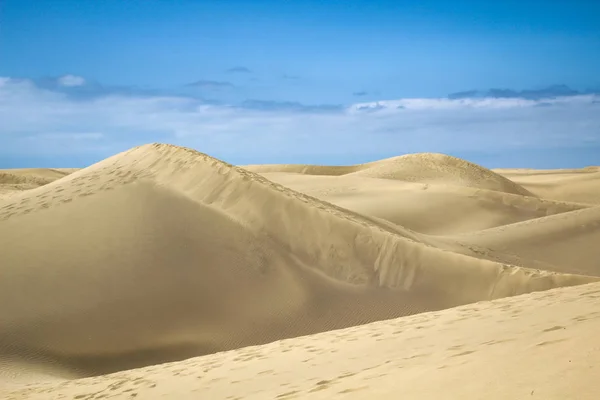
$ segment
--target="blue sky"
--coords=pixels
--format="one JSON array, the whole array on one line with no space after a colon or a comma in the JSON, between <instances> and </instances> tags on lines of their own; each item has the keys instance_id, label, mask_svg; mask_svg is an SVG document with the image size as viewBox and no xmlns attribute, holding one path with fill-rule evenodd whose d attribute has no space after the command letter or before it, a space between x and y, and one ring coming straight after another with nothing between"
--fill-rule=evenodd
<instances>
[{"instance_id":1,"label":"blue sky","mask_svg":"<svg viewBox=\"0 0 600 400\"><path fill-rule=\"evenodd\" d=\"M600 91L600 2L591 0L505 1L320 1L62 0L5 0L0 3L0 77L5 77L0 88L0 166L81 166L131 146L157 140L191 146L231 162L285 162L350 163L414 151L434 151L469 155L472 161L502 163L502 159L488 154L509 149L524 156L505 160L513 166L549 167L600 162L588 148L600 145L600 113L596 97ZM454 92L481 90L480 98L491 88L514 89L512 106L462 104L460 111L451 111L439 100ZM562 83L580 92L572 102L519 104L519 91L542 88ZM354 104L400 99L429 99L431 107L419 110L413 100L391 115L385 107L356 115ZM571 153L562 160L543 156L542 148L559 148L567 143ZM501 133L508 128L520 138L520 144ZM328 145L312 146L316 138ZM453 113L461 117L446 121ZM527 156L528 149L540 156Z\"/></svg>"}]
</instances>

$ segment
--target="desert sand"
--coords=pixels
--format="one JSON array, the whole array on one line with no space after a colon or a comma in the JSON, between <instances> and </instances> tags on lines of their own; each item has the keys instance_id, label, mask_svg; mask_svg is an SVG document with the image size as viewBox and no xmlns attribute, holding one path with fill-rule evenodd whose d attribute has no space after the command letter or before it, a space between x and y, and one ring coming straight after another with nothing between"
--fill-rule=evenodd
<instances>
[{"instance_id":1,"label":"desert sand","mask_svg":"<svg viewBox=\"0 0 600 400\"><path fill-rule=\"evenodd\" d=\"M229 399L356 398L490 398L597 399L600 395L600 386L595 383L600 354L596 333L600 322L600 180L600 167L577 170L492 170L442 154L412 154L354 166L258 165L237 167L190 149L153 143L131 149L83 169L0 170L0 399L191 398Z\"/></svg>"}]
</instances>

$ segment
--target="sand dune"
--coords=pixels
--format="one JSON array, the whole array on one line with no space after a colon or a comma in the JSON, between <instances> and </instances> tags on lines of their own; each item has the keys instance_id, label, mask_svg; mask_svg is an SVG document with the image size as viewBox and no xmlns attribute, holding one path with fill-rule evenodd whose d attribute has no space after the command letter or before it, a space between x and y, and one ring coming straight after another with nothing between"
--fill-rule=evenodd
<instances>
[{"instance_id":1,"label":"sand dune","mask_svg":"<svg viewBox=\"0 0 600 400\"><path fill-rule=\"evenodd\" d=\"M443 154L431 153L419 153L395 157L369 163L350 166L336 166L296 165L258 165L245 166L246 169L259 173L278 172L289 172L313 175L326 175L333 176L348 175L372 178L390 179L409 182L454 184L456 185L497 191L527 196L534 196L531 192L512 181L490 170L464 160Z\"/></svg>"},{"instance_id":2,"label":"sand dune","mask_svg":"<svg viewBox=\"0 0 600 400\"><path fill-rule=\"evenodd\" d=\"M131 149L82 170L6 171L5 193L0 202L0 385L15 391L14 398L35 394L19 390L20 384L50 381L46 390L54 391L52 380L112 384L110 376L85 382L76 379L157 364L253 345L510 296L599 281L600 271L591 257L598 256L590 244L597 239L598 208L582 203L543 199L498 174L465 161L439 155L404 156L350 167L287 166L258 166L236 167L189 149L156 143ZM29 189L10 186L23 175L25 180L41 179ZM206 392L210 398L225 398L222 392Z\"/></svg>"},{"instance_id":3,"label":"sand dune","mask_svg":"<svg viewBox=\"0 0 600 400\"><path fill-rule=\"evenodd\" d=\"M460 241L495 250L502 253L515 255L521 258L541 261L553 266L551 270L589 275L600 276L600 210L600 206L597 206L536 219L466 234L457 237Z\"/></svg>"},{"instance_id":4,"label":"sand dune","mask_svg":"<svg viewBox=\"0 0 600 400\"><path fill-rule=\"evenodd\" d=\"M517 184L506 178L478 165L447 155L431 153L423 153L421 154L412 154L384 160L373 163L368 167L353 173L353 175L377 178L393 179L426 183L440 182L445 183L451 183L468 187L493 190L502 192L529 196L533 194Z\"/></svg>"},{"instance_id":5,"label":"sand dune","mask_svg":"<svg viewBox=\"0 0 600 400\"><path fill-rule=\"evenodd\" d=\"M600 320L599 283L542 292L469 305L437 312L427 313L224 352L193 359L58 384L48 383L6 391L6 400L65 398L138 398L151 400L167 398L188 399L375 399L394 400L401 392L402 398L431 400L449 398L503 400L507 399L596 400L600 394L596 370L600 362L600 348L596 345Z\"/></svg>"}]
</instances>

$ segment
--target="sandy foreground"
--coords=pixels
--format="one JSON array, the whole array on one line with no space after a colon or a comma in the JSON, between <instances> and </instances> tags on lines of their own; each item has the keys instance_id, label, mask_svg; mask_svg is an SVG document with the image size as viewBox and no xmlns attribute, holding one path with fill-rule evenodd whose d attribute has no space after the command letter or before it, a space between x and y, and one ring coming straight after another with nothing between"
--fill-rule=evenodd
<instances>
[{"instance_id":1,"label":"sandy foreground","mask_svg":"<svg viewBox=\"0 0 600 400\"><path fill-rule=\"evenodd\" d=\"M137 147L84 169L0 170L0 399L206 398L213 399L395 398L505 399L509 398L600 399L600 339L600 167L577 170L489 170L466 161L438 154L413 154L355 166L262 165L235 167L190 149L160 144Z\"/></svg>"}]
</instances>

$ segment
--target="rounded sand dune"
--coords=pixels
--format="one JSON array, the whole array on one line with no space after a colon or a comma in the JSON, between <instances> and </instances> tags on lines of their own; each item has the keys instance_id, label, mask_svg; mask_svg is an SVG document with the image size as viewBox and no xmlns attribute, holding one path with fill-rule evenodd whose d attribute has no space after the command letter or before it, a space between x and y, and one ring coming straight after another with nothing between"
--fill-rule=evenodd
<instances>
[{"instance_id":1,"label":"rounded sand dune","mask_svg":"<svg viewBox=\"0 0 600 400\"><path fill-rule=\"evenodd\" d=\"M182 359L235 348L485 300L595 281L593 277L529 270L436 248L427 238L408 229L365 216L271 182L263 177L186 148L156 144L138 147L47 184L0 200L0 269L0 314L3 320L0 335L0 363L4 380L32 379L40 375L67 378L89 376Z\"/></svg>"},{"instance_id":2,"label":"rounded sand dune","mask_svg":"<svg viewBox=\"0 0 600 400\"><path fill-rule=\"evenodd\" d=\"M353 173L351 175L374 178L393 179L411 182L452 184L474 188L485 189L526 196L534 196L531 192L508 179L488 169L461 159L443 154L431 153L417 153L387 159L363 165L359 171Z\"/></svg>"}]
</instances>

